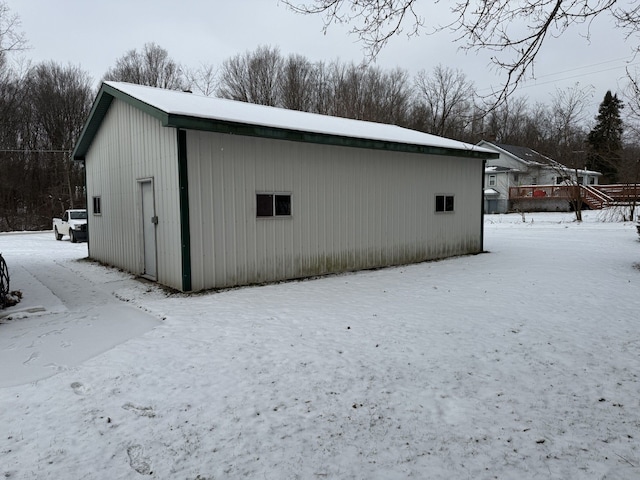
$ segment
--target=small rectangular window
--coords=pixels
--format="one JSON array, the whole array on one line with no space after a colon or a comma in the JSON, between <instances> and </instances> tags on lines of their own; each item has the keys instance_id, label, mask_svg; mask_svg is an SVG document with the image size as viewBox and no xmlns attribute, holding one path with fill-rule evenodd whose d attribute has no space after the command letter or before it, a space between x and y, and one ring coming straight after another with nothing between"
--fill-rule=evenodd
<instances>
[{"instance_id":1,"label":"small rectangular window","mask_svg":"<svg viewBox=\"0 0 640 480\"><path fill-rule=\"evenodd\" d=\"M261 193L256 195L256 211L257 217L291 216L291 195L282 193Z\"/></svg>"},{"instance_id":2,"label":"small rectangular window","mask_svg":"<svg viewBox=\"0 0 640 480\"><path fill-rule=\"evenodd\" d=\"M436 195L436 212L454 212L454 195Z\"/></svg>"},{"instance_id":3,"label":"small rectangular window","mask_svg":"<svg viewBox=\"0 0 640 480\"><path fill-rule=\"evenodd\" d=\"M93 215L101 215L101 197L99 196L94 196L93 199Z\"/></svg>"},{"instance_id":4,"label":"small rectangular window","mask_svg":"<svg viewBox=\"0 0 640 480\"><path fill-rule=\"evenodd\" d=\"M291 195L274 195L275 211L275 216L291 216Z\"/></svg>"},{"instance_id":5,"label":"small rectangular window","mask_svg":"<svg viewBox=\"0 0 640 480\"><path fill-rule=\"evenodd\" d=\"M489 186L495 186L496 184L496 175L489 175Z\"/></svg>"},{"instance_id":6,"label":"small rectangular window","mask_svg":"<svg viewBox=\"0 0 640 480\"><path fill-rule=\"evenodd\" d=\"M273 195L267 194L257 194L257 217L268 217L273 216L274 209L273 208Z\"/></svg>"}]
</instances>

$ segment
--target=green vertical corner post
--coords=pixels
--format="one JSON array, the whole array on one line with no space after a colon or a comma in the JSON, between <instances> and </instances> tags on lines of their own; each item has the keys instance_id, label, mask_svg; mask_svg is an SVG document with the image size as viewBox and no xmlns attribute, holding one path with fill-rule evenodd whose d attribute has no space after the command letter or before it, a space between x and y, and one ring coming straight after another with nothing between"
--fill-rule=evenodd
<instances>
[{"instance_id":1,"label":"green vertical corner post","mask_svg":"<svg viewBox=\"0 0 640 480\"><path fill-rule=\"evenodd\" d=\"M480 229L480 253L484 252L484 197L485 181L486 159L483 159L482 164L482 172L481 193L481 197L480 206L481 210L480 221L481 222Z\"/></svg>"},{"instance_id":2,"label":"green vertical corner post","mask_svg":"<svg viewBox=\"0 0 640 480\"><path fill-rule=\"evenodd\" d=\"M179 192L180 222L181 249L182 269L182 290L187 292L192 290L191 255L190 240L190 225L189 202L188 176L187 157L187 135L185 130L177 129L178 151L178 170Z\"/></svg>"},{"instance_id":3,"label":"green vertical corner post","mask_svg":"<svg viewBox=\"0 0 640 480\"><path fill-rule=\"evenodd\" d=\"M91 258L90 232L90 218L93 216L90 213L90 205L88 199L87 183L87 179L86 158L80 162L82 167L84 180L84 189L85 207L87 214L87 235L86 237L88 258Z\"/></svg>"}]
</instances>

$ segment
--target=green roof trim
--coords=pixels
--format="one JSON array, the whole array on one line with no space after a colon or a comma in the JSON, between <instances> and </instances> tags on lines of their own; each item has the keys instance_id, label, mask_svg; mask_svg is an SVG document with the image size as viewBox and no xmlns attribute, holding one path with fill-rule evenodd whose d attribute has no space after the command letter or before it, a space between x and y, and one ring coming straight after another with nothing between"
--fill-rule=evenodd
<instances>
[{"instance_id":1,"label":"green roof trim","mask_svg":"<svg viewBox=\"0 0 640 480\"><path fill-rule=\"evenodd\" d=\"M486 159L500 157L495 153L488 153L470 150L447 148L359 138L319 133L299 131L273 127L238 123L220 120L170 114L166 126L191 130L197 130L246 136L328 145L414 153Z\"/></svg>"},{"instance_id":2,"label":"green roof trim","mask_svg":"<svg viewBox=\"0 0 640 480\"><path fill-rule=\"evenodd\" d=\"M114 98L133 106L161 121L162 125L179 129L204 131L317 144L423 154L483 159L499 158L499 154L470 150L413 144L320 133L301 131L283 128L233 122L223 120L168 113L108 85L103 84L94 103L87 122L72 155L73 160L84 160L94 138L100 127Z\"/></svg>"},{"instance_id":3,"label":"green roof trim","mask_svg":"<svg viewBox=\"0 0 640 480\"><path fill-rule=\"evenodd\" d=\"M103 121L114 98L121 100L160 120L164 126L168 126L167 124L169 115L165 112L148 104L126 94L108 85L103 83L91 110L87 121L81 133L78 141L72 155L72 160L84 160L89 149Z\"/></svg>"}]
</instances>

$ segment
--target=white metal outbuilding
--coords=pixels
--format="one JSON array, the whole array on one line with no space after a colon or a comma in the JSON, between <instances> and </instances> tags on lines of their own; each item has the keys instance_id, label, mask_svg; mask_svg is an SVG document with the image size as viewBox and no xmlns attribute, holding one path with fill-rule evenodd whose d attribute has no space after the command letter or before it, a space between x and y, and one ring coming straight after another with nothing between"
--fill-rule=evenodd
<instances>
[{"instance_id":1,"label":"white metal outbuilding","mask_svg":"<svg viewBox=\"0 0 640 480\"><path fill-rule=\"evenodd\" d=\"M103 83L72 157L85 162L89 217L89 256L183 291L235 286L416 262L483 251L482 209L484 161L497 155L480 147L393 126L288 110L118 82Z\"/></svg>"}]
</instances>

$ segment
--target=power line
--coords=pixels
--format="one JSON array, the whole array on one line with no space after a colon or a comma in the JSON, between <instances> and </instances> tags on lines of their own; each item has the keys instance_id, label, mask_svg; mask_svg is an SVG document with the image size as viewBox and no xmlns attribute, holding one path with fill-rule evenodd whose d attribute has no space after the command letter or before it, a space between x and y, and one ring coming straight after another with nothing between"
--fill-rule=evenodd
<instances>
[{"instance_id":1,"label":"power line","mask_svg":"<svg viewBox=\"0 0 640 480\"><path fill-rule=\"evenodd\" d=\"M538 82L533 83L529 85L525 84L519 87L522 89L529 88L546 85L552 83L564 81L569 80L576 78L582 78L587 75L591 75L601 73L618 69L620 66L616 67L612 67L607 69L593 71L581 74L547 81L538 83ZM627 66L635 66L640 65L640 61L639 63L630 64ZM542 76L538 78L543 78Z\"/></svg>"},{"instance_id":2,"label":"power line","mask_svg":"<svg viewBox=\"0 0 640 480\"><path fill-rule=\"evenodd\" d=\"M73 151L69 150L40 150L18 149L0 149L1 154L2 153L64 153L69 154Z\"/></svg>"},{"instance_id":3,"label":"power line","mask_svg":"<svg viewBox=\"0 0 640 480\"><path fill-rule=\"evenodd\" d=\"M628 64L627 66L638 65L629 63L635 58L632 56L630 57L623 57L606 61L595 63L577 67L571 69L539 76L536 78L545 78L551 76L559 75L598 66L616 62L623 61ZM618 66L602 71L607 71L613 69L619 68L622 66ZM588 72L586 73L600 73L600 70L595 72Z\"/></svg>"},{"instance_id":4,"label":"power line","mask_svg":"<svg viewBox=\"0 0 640 480\"><path fill-rule=\"evenodd\" d=\"M533 79L521 81L517 88L520 89L532 88L547 85L553 83L560 82L577 78L582 78L586 76L616 70L620 68L635 66L640 65L640 62L632 63L628 62L634 58L632 55L631 57L624 57L586 65L581 66L570 69L537 76ZM537 80L556 76L581 70L587 69L620 61L624 61L627 65L618 65L613 67L597 70L592 70L579 74L566 77L547 80L543 82L538 82ZM495 91L495 87L488 87L477 90L480 92Z\"/></svg>"}]
</instances>

